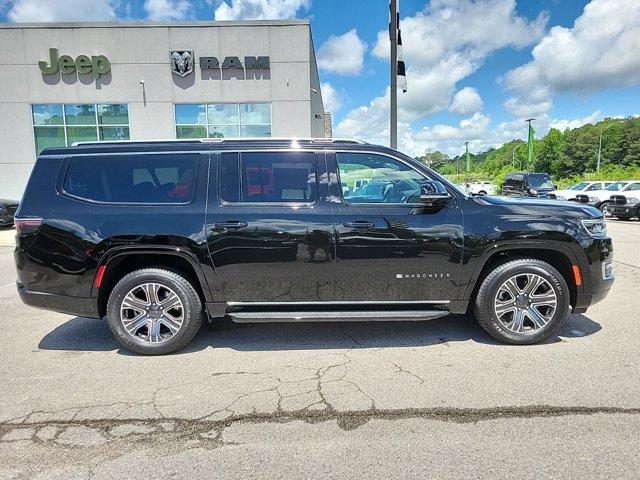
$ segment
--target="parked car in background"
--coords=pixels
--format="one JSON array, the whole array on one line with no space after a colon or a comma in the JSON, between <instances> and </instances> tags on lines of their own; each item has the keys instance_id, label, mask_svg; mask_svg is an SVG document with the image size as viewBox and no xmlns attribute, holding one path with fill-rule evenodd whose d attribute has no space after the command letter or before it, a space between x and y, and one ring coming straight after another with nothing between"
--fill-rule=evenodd
<instances>
[{"instance_id":1,"label":"parked car in background","mask_svg":"<svg viewBox=\"0 0 640 480\"><path fill-rule=\"evenodd\" d=\"M14 225L14 216L17 209L19 205L19 201L12 200L0 199L0 227L9 226Z\"/></svg>"},{"instance_id":2,"label":"parked car in background","mask_svg":"<svg viewBox=\"0 0 640 480\"><path fill-rule=\"evenodd\" d=\"M602 190L614 182L596 181L585 181L576 184L565 189L557 190L549 194L549 197L553 199L575 201L580 193L598 191Z\"/></svg>"},{"instance_id":3,"label":"parked car in background","mask_svg":"<svg viewBox=\"0 0 640 480\"><path fill-rule=\"evenodd\" d=\"M617 181L610 184L603 190L592 191L579 194L576 197L579 203L585 203L595 207L602 211L606 215L610 215L607 208L611 200L611 196L615 195L619 192L624 195L624 192L631 188L635 188L634 184L640 183L640 180L626 180L624 181Z\"/></svg>"},{"instance_id":4,"label":"parked car in background","mask_svg":"<svg viewBox=\"0 0 640 480\"><path fill-rule=\"evenodd\" d=\"M633 182L626 186L625 190L613 195L612 195L606 209L611 215L616 217L621 220L628 220L635 217L640 218L640 182Z\"/></svg>"},{"instance_id":5,"label":"parked car in background","mask_svg":"<svg viewBox=\"0 0 640 480\"><path fill-rule=\"evenodd\" d=\"M496 191L496 186L492 182L488 181L482 181L480 182L469 182L461 184L460 187L464 192L470 195L495 195Z\"/></svg>"},{"instance_id":6,"label":"parked car in background","mask_svg":"<svg viewBox=\"0 0 640 480\"><path fill-rule=\"evenodd\" d=\"M514 172L506 175L502 188L502 195L507 196L535 197L544 198L549 198L549 193L555 191L556 189L549 174L545 173Z\"/></svg>"}]
</instances>

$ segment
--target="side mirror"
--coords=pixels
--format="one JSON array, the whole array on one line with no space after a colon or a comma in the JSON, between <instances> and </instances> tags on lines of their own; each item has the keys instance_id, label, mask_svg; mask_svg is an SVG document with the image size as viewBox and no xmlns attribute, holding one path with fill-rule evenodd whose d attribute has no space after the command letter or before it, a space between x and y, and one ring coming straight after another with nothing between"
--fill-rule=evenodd
<instances>
[{"instance_id":1,"label":"side mirror","mask_svg":"<svg viewBox=\"0 0 640 480\"><path fill-rule=\"evenodd\" d=\"M450 194L441 182L437 181L427 180L421 185L420 196L421 202L428 205L434 205L446 203L451 198Z\"/></svg>"}]
</instances>

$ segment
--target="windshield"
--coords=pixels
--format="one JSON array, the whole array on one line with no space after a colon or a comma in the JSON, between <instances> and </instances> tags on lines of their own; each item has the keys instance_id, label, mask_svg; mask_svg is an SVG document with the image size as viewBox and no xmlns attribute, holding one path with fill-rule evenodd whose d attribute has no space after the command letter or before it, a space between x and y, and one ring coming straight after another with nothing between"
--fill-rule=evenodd
<instances>
[{"instance_id":1,"label":"windshield","mask_svg":"<svg viewBox=\"0 0 640 480\"><path fill-rule=\"evenodd\" d=\"M553 189L554 187L551 178L547 175L531 175L527 177L528 186L535 189Z\"/></svg>"},{"instance_id":2,"label":"windshield","mask_svg":"<svg viewBox=\"0 0 640 480\"><path fill-rule=\"evenodd\" d=\"M616 182L606 187L605 190L610 191L618 191L627 183L625 182Z\"/></svg>"},{"instance_id":3,"label":"windshield","mask_svg":"<svg viewBox=\"0 0 640 480\"><path fill-rule=\"evenodd\" d=\"M568 190L575 190L579 191L584 189L585 188L589 185L587 182L582 182L568 188Z\"/></svg>"}]
</instances>

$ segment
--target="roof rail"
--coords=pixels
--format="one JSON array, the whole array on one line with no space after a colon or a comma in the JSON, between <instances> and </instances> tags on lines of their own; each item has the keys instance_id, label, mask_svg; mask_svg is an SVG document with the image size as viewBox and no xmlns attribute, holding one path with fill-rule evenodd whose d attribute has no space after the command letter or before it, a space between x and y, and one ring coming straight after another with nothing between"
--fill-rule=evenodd
<instances>
[{"instance_id":1,"label":"roof rail","mask_svg":"<svg viewBox=\"0 0 640 480\"><path fill-rule=\"evenodd\" d=\"M113 144L133 144L156 143L191 143L198 142L203 143L208 142L212 143L243 142L285 142L292 141L314 143L340 143L367 144L367 142L357 139L325 138L299 137L243 137L241 138L218 138L196 139L160 139L138 140L120 140L98 141L86 141L74 142L72 146L98 145Z\"/></svg>"}]
</instances>

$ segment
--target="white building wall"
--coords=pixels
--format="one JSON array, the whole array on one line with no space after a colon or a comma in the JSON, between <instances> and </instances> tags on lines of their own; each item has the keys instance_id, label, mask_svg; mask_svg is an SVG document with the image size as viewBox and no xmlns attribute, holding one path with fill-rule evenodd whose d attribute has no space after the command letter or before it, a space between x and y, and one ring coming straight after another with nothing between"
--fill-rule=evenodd
<instances>
[{"instance_id":1,"label":"white building wall","mask_svg":"<svg viewBox=\"0 0 640 480\"><path fill-rule=\"evenodd\" d=\"M321 96L312 92L312 88L319 90L309 23L295 20L274 22L199 22L181 25L174 24L156 25L93 24L7 25L0 27L0 47L11 54L0 57L0 184L0 198L20 198L36 156L30 105L44 103L129 103L130 139L175 138L174 103L250 102L270 102L272 106L272 136L319 136L315 116L322 103ZM111 71L96 81L91 74L63 74L45 75L40 72L37 62L49 59L49 48L57 48L60 55L105 55L110 61ZM197 64L199 56L238 57L266 55L270 57L270 69L245 76L232 71L201 70ZM194 73L182 78L170 72L168 57L170 49L193 49L196 59Z\"/></svg>"}]
</instances>

